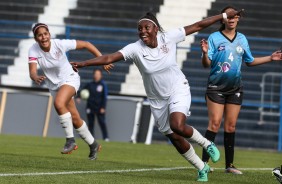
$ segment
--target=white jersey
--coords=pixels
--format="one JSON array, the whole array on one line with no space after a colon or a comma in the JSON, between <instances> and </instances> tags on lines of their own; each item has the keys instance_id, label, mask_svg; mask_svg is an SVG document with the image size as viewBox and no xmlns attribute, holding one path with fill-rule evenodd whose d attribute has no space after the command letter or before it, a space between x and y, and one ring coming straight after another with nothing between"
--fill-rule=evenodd
<instances>
[{"instance_id":1,"label":"white jersey","mask_svg":"<svg viewBox=\"0 0 282 184\"><path fill-rule=\"evenodd\" d=\"M29 59L29 63L35 63L39 64L45 75L47 79L45 80L46 84L50 90L54 90L71 75L78 75L73 70L71 65L68 60L66 53L67 51L76 49L76 40L67 40L51 39L51 47L49 52L44 52L40 47L38 43L34 43L30 49L29 48L29 53L28 55Z\"/></svg>"},{"instance_id":2,"label":"white jersey","mask_svg":"<svg viewBox=\"0 0 282 184\"><path fill-rule=\"evenodd\" d=\"M135 63L139 70L142 76L145 89L147 95L149 99L168 99L176 87L179 82L183 82L185 80L185 76L180 69L177 64L176 59L176 55L177 43L185 40L185 32L184 28L179 28L163 33L158 33L157 37L158 45L156 48L150 48L144 44L140 38L137 42L128 45L123 48L120 52L121 52L125 60L131 60Z\"/></svg>"}]
</instances>

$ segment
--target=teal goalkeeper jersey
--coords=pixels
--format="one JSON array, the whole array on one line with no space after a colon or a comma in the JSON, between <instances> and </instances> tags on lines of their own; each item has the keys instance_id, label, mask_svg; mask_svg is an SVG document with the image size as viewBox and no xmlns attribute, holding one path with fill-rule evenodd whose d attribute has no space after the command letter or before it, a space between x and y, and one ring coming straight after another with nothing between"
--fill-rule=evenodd
<instances>
[{"instance_id":1,"label":"teal goalkeeper jersey","mask_svg":"<svg viewBox=\"0 0 282 184\"><path fill-rule=\"evenodd\" d=\"M251 53L248 42L246 38L242 33L236 32L235 36L233 40L228 39L222 32L218 31L211 34L208 39L208 45L209 47L208 52L208 56L211 61L211 69L208 81L207 92L217 92L215 93L221 92L222 94L227 93L227 94L239 89L242 87L241 76L241 65L243 61L249 63L253 62L254 58Z\"/></svg>"}]
</instances>

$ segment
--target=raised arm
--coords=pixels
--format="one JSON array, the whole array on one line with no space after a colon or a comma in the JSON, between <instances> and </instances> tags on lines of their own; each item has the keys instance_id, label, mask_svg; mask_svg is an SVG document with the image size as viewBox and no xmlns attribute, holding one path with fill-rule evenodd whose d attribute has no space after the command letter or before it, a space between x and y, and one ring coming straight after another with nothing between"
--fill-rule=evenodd
<instances>
[{"instance_id":1,"label":"raised arm","mask_svg":"<svg viewBox=\"0 0 282 184\"><path fill-rule=\"evenodd\" d=\"M206 40L204 39L202 39L200 43L201 44L202 54L202 64L204 68L206 68L210 66L211 62L209 58L208 57L208 53L207 55L208 51L208 44Z\"/></svg>"},{"instance_id":2,"label":"raised arm","mask_svg":"<svg viewBox=\"0 0 282 184\"><path fill-rule=\"evenodd\" d=\"M191 34L199 31L213 24L218 21L222 20L224 18L230 18L235 16L236 15L240 14L240 13L245 10L241 10L239 11L231 10L225 13L209 17L202 20L191 25L186 26L184 27L186 35L190 35Z\"/></svg>"},{"instance_id":3,"label":"raised arm","mask_svg":"<svg viewBox=\"0 0 282 184\"><path fill-rule=\"evenodd\" d=\"M77 43L76 49L86 49L90 52L97 57L102 55L100 51L92 44L91 43L86 41L76 40L76 44Z\"/></svg>"}]
</instances>

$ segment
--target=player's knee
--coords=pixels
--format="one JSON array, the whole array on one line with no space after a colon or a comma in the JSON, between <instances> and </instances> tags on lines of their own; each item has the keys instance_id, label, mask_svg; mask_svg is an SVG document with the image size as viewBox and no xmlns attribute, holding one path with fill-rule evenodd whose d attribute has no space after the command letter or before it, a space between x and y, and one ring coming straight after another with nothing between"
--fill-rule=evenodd
<instances>
[{"instance_id":1,"label":"player's knee","mask_svg":"<svg viewBox=\"0 0 282 184\"><path fill-rule=\"evenodd\" d=\"M179 134L179 133L183 132L185 127L184 128L184 123L180 122L172 122L171 124L171 128L173 132L175 132Z\"/></svg>"},{"instance_id":2,"label":"player's knee","mask_svg":"<svg viewBox=\"0 0 282 184\"><path fill-rule=\"evenodd\" d=\"M219 128L220 128L221 120L213 120L209 122L209 129L214 132L218 132Z\"/></svg>"},{"instance_id":3,"label":"player's knee","mask_svg":"<svg viewBox=\"0 0 282 184\"><path fill-rule=\"evenodd\" d=\"M56 99L54 102L54 106L57 112L59 112L63 110L65 108L66 108L64 103L63 103L59 100Z\"/></svg>"},{"instance_id":4,"label":"player's knee","mask_svg":"<svg viewBox=\"0 0 282 184\"><path fill-rule=\"evenodd\" d=\"M236 128L235 124L230 124L226 126L225 127L225 131L228 132L235 132Z\"/></svg>"}]
</instances>

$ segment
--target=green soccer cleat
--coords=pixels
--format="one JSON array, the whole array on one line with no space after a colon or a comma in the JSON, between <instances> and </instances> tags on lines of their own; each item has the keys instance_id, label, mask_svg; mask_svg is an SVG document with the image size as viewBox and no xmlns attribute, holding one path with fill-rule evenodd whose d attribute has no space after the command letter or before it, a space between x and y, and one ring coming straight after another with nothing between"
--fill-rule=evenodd
<instances>
[{"instance_id":1,"label":"green soccer cleat","mask_svg":"<svg viewBox=\"0 0 282 184\"><path fill-rule=\"evenodd\" d=\"M216 163L220 158L220 153L219 151L213 142L211 142L211 144L207 147L206 151L210 157L213 163Z\"/></svg>"},{"instance_id":2,"label":"green soccer cleat","mask_svg":"<svg viewBox=\"0 0 282 184\"><path fill-rule=\"evenodd\" d=\"M198 172L198 176L197 181L202 182L207 182L208 180L208 173L210 172L210 168L208 164L206 162L205 165L203 169L199 171Z\"/></svg>"}]
</instances>

